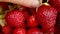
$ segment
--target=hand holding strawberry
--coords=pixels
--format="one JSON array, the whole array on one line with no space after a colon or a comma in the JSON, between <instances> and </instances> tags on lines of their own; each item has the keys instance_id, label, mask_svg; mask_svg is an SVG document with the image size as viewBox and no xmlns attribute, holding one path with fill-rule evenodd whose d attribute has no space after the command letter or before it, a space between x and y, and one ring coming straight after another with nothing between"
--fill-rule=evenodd
<instances>
[{"instance_id":1,"label":"hand holding strawberry","mask_svg":"<svg viewBox=\"0 0 60 34\"><path fill-rule=\"evenodd\" d=\"M60 13L57 12L57 9L59 12L60 8L59 8L60 7L59 4L60 4L60 1L59 0L49 0L49 4L45 3L42 2L42 0L39 1L40 2L41 1L40 6L36 8L35 8L37 6L36 3L38 3L37 0L27 0L26 4L27 3L26 5L24 4L25 1L24 2L22 1L23 4L21 4L21 6L16 4L8 3L8 5L10 5L11 7L8 7L8 6L6 7L7 8L7 7L11 9L9 9L7 11L0 14L0 15L2 15L2 16L0 16L0 24L1 24L1 27L0 27L0 34L54 34L55 32L58 32L58 34L60 33L58 31L60 30L59 28L59 25L60 25L60 17L56 15ZM2 5L3 5L3 7L5 7L5 4L3 2ZM17 1L11 0L10 1L14 1L13 3ZM28 1L31 3L31 4L28 3ZM8 0L7 1L5 0L6 2L8 2ZM22 5L25 5L25 6L22 6ZM18 2L19 3L21 0ZM27 6L27 4L29 5ZM27 6L26 8L25 6ZM29 9L28 7L30 7ZM32 7L34 7L33 9ZM29 1L32 1L32 2ZM1 7L0 10L1 10ZM33 4L31 5L31 4ZM3 14L5 14L3 15ZM4 16L6 16L4 17ZM56 18L58 18L56 19ZM58 22L56 23L56 22ZM8 24L6 25L6 24ZM18 1L18 0L17 0ZM36 2L35 1L36 1ZM33 2L33 3L32 2ZM35 3L35 4L34 4ZM10 4L11 4L11 5ZM35 6L34 5L35 5ZM58 25L59 24L59 25ZM56 28L57 27L57 28Z\"/></svg>"},{"instance_id":2,"label":"hand holding strawberry","mask_svg":"<svg viewBox=\"0 0 60 34\"><path fill-rule=\"evenodd\" d=\"M36 18L39 23L42 27L42 28L46 29L46 30L50 28L55 25L56 21L57 12L56 9L53 8L53 7L45 5L41 5L43 6L39 7L38 11L36 15ZM55 27L53 27L53 28L54 28Z\"/></svg>"}]
</instances>

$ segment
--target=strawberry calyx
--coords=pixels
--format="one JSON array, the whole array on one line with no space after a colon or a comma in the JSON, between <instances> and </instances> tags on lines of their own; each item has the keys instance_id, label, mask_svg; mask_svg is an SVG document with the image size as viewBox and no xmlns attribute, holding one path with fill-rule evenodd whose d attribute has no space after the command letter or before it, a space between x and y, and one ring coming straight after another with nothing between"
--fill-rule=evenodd
<instances>
[{"instance_id":1,"label":"strawberry calyx","mask_svg":"<svg viewBox=\"0 0 60 34\"><path fill-rule=\"evenodd\" d=\"M47 3L48 2L44 3L41 5L51 6Z\"/></svg>"},{"instance_id":2,"label":"strawberry calyx","mask_svg":"<svg viewBox=\"0 0 60 34\"><path fill-rule=\"evenodd\" d=\"M46 1L49 2L49 0Z\"/></svg>"},{"instance_id":3,"label":"strawberry calyx","mask_svg":"<svg viewBox=\"0 0 60 34\"><path fill-rule=\"evenodd\" d=\"M42 5L42 1L44 0L38 0L39 2L39 6L37 6L36 11L37 12L39 7Z\"/></svg>"},{"instance_id":4,"label":"strawberry calyx","mask_svg":"<svg viewBox=\"0 0 60 34\"><path fill-rule=\"evenodd\" d=\"M5 14L1 14L0 17L0 19L4 19L5 18Z\"/></svg>"},{"instance_id":5,"label":"strawberry calyx","mask_svg":"<svg viewBox=\"0 0 60 34\"><path fill-rule=\"evenodd\" d=\"M36 8L36 12L37 12L39 7L43 5L51 6L48 4L49 0L47 0L47 1L43 3L43 0L38 0L40 5Z\"/></svg>"},{"instance_id":6,"label":"strawberry calyx","mask_svg":"<svg viewBox=\"0 0 60 34\"><path fill-rule=\"evenodd\" d=\"M5 19L5 14L0 14L0 24L3 28L5 25L5 20L4 17Z\"/></svg>"},{"instance_id":7,"label":"strawberry calyx","mask_svg":"<svg viewBox=\"0 0 60 34\"><path fill-rule=\"evenodd\" d=\"M5 22L5 17L6 13L14 9L16 7L13 8L9 7L9 10L7 10L3 12L3 10L1 6L0 9L0 24L3 28L4 27L6 23Z\"/></svg>"}]
</instances>

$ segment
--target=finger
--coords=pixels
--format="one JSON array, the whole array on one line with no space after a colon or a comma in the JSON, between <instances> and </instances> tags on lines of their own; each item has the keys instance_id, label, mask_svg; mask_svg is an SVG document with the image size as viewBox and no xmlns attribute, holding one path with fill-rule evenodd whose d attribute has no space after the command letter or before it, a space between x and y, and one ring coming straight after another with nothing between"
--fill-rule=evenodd
<instances>
[{"instance_id":1,"label":"finger","mask_svg":"<svg viewBox=\"0 0 60 34\"><path fill-rule=\"evenodd\" d=\"M39 6L39 1L37 0L1 0L4 2L8 2L18 4L28 7L33 8L37 8L35 7Z\"/></svg>"}]
</instances>

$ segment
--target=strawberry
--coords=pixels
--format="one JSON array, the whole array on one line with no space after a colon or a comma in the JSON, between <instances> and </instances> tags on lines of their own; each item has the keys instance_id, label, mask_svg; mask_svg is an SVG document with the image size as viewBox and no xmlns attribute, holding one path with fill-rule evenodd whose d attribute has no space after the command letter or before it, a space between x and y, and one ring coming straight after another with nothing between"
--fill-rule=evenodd
<instances>
[{"instance_id":1,"label":"strawberry","mask_svg":"<svg viewBox=\"0 0 60 34\"><path fill-rule=\"evenodd\" d=\"M25 21L24 24L21 28L22 28L26 29L27 27Z\"/></svg>"},{"instance_id":2,"label":"strawberry","mask_svg":"<svg viewBox=\"0 0 60 34\"><path fill-rule=\"evenodd\" d=\"M22 11L23 14L25 18L25 21L29 15L29 14L26 8L23 8Z\"/></svg>"},{"instance_id":3,"label":"strawberry","mask_svg":"<svg viewBox=\"0 0 60 34\"><path fill-rule=\"evenodd\" d=\"M40 30L39 28L30 28L29 30L28 28L27 34L43 34Z\"/></svg>"},{"instance_id":4,"label":"strawberry","mask_svg":"<svg viewBox=\"0 0 60 34\"><path fill-rule=\"evenodd\" d=\"M22 27L24 24L24 16L22 12L18 10L13 10L9 12L8 12L5 17L5 19L6 23L12 26L13 27Z\"/></svg>"},{"instance_id":5,"label":"strawberry","mask_svg":"<svg viewBox=\"0 0 60 34\"><path fill-rule=\"evenodd\" d=\"M2 27L2 29L1 29L4 34L11 34L12 28L8 25L4 25L6 26Z\"/></svg>"},{"instance_id":6,"label":"strawberry","mask_svg":"<svg viewBox=\"0 0 60 34\"><path fill-rule=\"evenodd\" d=\"M26 30L23 28L15 28L13 32L13 34L26 34Z\"/></svg>"},{"instance_id":7,"label":"strawberry","mask_svg":"<svg viewBox=\"0 0 60 34\"><path fill-rule=\"evenodd\" d=\"M47 29L48 29L53 26L54 26L56 19L57 13L56 9L53 8L53 7L45 5L43 5L40 7L39 8L36 14L36 18L39 23L42 27L42 28Z\"/></svg>"},{"instance_id":8,"label":"strawberry","mask_svg":"<svg viewBox=\"0 0 60 34\"><path fill-rule=\"evenodd\" d=\"M30 16L27 18L27 26L30 27L37 27L38 25L38 24L36 20L34 15Z\"/></svg>"},{"instance_id":9,"label":"strawberry","mask_svg":"<svg viewBox=\"0 0 60 34\"><path fill-rule=\"evenodd\" d=\"M55 32L54 27L53 25L51 28L47 29L42 28L41 31L44 33L50 33L48 34L53 33Z\"/></svg>"},{"instance_id":10,"label":"strawberry","mask_svg":"<svg viewBox=\"0 0 60 34\"><path fill-rule=\"evenodd\" d=\"M24 6L20 6L19 10L20 8L20 10L23 14L25 18L25 21L29 15L29 13L26 7Z\"/></svg>"},{"instance_id":11,"label":"strawberry","mask_svg":"<svg viewBox=\"0 0 60 34\"><path fill-rule=\"evenodd\" d=\"M60 12L60 0L49 0L50 5L54 7L55 8Z\"/></svg>"}]
</instances>

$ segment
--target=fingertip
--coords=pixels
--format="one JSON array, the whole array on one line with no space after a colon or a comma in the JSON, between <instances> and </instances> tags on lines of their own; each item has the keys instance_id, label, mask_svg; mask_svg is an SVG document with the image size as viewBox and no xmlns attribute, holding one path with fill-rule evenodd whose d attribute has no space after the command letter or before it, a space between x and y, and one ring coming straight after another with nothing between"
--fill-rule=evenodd
<instances>
[{"instance_id":1,"label":"fingertip","mask_svg":"<svg viewBox=\"0 0 60 34\"><path fill-rule=\"evenodd\" d=\"M35 8L39 6L39 1L37 0L33 0L33 1L30 6L30 8Z\"/></svg>"}]
</instances>

